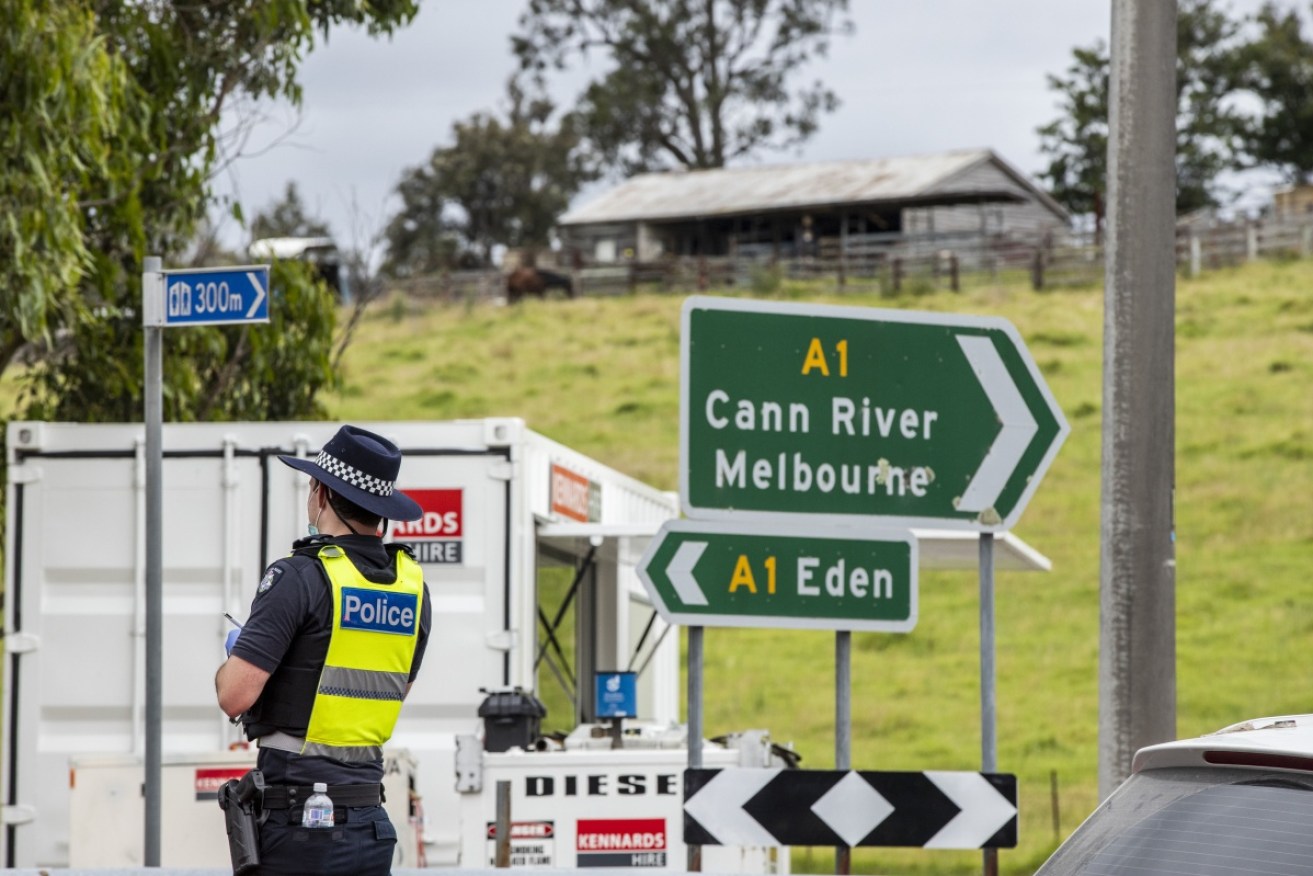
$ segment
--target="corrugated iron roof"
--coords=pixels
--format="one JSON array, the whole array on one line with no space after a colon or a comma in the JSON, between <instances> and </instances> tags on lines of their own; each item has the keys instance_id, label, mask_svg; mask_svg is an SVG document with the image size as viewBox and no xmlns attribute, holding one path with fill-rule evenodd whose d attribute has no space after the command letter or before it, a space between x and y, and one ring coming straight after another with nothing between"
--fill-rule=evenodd
<instances>
[{"instance_id":1,"label":"corrugated iron roof","mask_svg":"<svg viewBox=\"0 0 1313 876\"><path fill-rule=\"evenodd\" d=\"M990 160L1056 210L1062 211L1049 197L989 150L962 150L929 155L790 165L769 165L697 171L676 171L638 175L559 218L559 225L571 225L737 215L765 211L899 200L952 193L970 195L971 188L940 187L943 182L981 162Z\"/></svg>"}]
</instances>

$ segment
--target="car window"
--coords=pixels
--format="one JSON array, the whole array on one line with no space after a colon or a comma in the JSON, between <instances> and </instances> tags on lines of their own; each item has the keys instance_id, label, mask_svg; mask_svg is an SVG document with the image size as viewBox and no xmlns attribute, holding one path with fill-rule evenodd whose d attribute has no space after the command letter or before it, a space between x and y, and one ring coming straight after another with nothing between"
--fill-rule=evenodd
<instances>
[{"instance_id":1,"label":"car window","mask_svg":"<svg viewBox=\"0 0 1313 876\"><path fill-rule=\"evenodd\" d=\"M1148 874L1180 874L1184 876L1225 876L1257 873L1313 876L1313 782L1298 775L1231 769L1169 769L1148 771L1130 778L1036 874L1042 876L1144 876Z\"/></svg>"}]
</instances>

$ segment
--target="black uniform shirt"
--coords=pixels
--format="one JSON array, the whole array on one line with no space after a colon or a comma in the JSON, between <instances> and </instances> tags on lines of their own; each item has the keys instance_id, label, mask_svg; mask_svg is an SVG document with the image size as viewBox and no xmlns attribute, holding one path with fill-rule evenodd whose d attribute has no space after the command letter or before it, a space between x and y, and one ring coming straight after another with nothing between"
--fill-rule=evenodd
<instances>
[{"instance_id":1,"label":"black uniform shirt","mask_svg":"<svg viewBox=\"0 0 1313 876\"><path fill-rule=\"evenodd\" d=\"M292 555L271 563L257 589L249 617L231 653L272 674L284 667L313 673L316 682L325 660L333 628L332 595L326 573L317 557L318 549L329 544L340 546L367 581L390 584L396 580L396 562L393 552L377 536L313 536L295 541ZM274 749L260 749L259 766L271 784L311 784L319 780L331 784L381 782L382 764L346 763L326 758L302 756ZM430 595L425 583L419 621L419 633L409 678L413 682L422 662L431 625ZM290 727L252 721L248 712L245 729L252 739L278 730L304 736L304 727ZM260 701L252 711L259 712Z\"/></svg>"}]
</instances>

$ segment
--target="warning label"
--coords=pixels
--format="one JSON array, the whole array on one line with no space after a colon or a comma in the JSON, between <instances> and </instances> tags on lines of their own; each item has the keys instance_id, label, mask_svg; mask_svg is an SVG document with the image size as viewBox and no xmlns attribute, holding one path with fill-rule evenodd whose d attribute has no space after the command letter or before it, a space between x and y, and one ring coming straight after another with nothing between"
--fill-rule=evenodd
<instances>
[{"instance_id":1,"label":"warning label","mask_svg":"<svg viewBox=\"0 0 1313 876\"><path fill-rule=\"evenodd\" d=\"M577 822L577 867L665 867L667 859L667 842L665 818L646 819L582 819Z\"/></svg>"},{"instance_id":2,"label":"warning label","mask_svg":"<svg viewBox=\"0 0 1313 876\"><path fill-rule=\"evenodd\" d=\"M530 822L513 822L511 826L510 857L510 867L554 867L554 821L532 821ZM496 824L488 821L486 829L489 866L495 866L496 850Z\"/></svg>"}]
</instances>

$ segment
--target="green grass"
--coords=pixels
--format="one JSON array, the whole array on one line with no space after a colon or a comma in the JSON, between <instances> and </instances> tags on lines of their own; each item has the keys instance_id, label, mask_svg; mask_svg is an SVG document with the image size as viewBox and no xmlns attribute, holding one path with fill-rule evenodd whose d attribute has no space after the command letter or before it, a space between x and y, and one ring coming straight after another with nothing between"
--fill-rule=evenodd
<instances>
[{"instance_id":1,"label":"green grass","mask_svg":"<svg viewBox=\"0 0 1313 876\"><path fill-rule=\"evenodd\" d=\"M1245 717L1308 710L1311 696L1301 652L1313 635L1313 267L1308 261L1264 264L1177 281L1178 730L1182 736L1206 732ZM1030 873L1096 802L1102 293L1093 286L1034 294L1021 283L976 285L963 292L883 297L874 289L839 296L832 287L785 283L774 298L1005 316L1017 325L1072 425L1072 432L1016 532L1054 561L1051 574L999 572L997 596L999 765L1020 778L1020 847L1000 854L1004 873ZM649 296L527 303L514 309L479 306L377 314L364 325L346 360L345 390L327 402L335 418L428 419L516 415L531 427L658 487L673 490L677 480L679 296ZM853 763L861 769L974 769L980 761L977 579L973 573L923 573L919 625L911 635L855 634L853 664ZM706 728L709 735L760 726L804 754L804 767L833 765L833 635L820 632L716 630L706 634ZM856 872L978 873L979 853L856 850ZM831 851L795 849L794 868L832 873ZM1051 782L1058 787L1058 832L1054 833Z\"/></svg>"},{"instance_id":2,"label":"green grass","mask_svg":"<svg viewBox=\"0 0 1313 876\"><path fill-rule=\"evenodd\" d=\"M1313 261L1264 264L1177 281L1178 730L1184 736L1212 730L1244 717L1308 710L1311 693L1301 655L1313 631ZM1071 423L1072 433L1016 531L1054 561L1051 574L999 572L997 596L999 765L1020 778L1020 847L1000 854L1004 873L1030 873L1096 804L1102 321L1102 290L1093 286L1036 293L1017 283L976 285L960 292L883 297L875 288L839 296L832 286L782 283L774 298L1005 316L1017 325ZM517 308L478 306L377 314L365 324L347 358L345 390L327 403L337 418L428 419L516 415L533 428L660 488L673 489L677 481L679 296L644 296L527 303ZM923 573L919 627L909 635L855 634L853 663L853 763L863 769L974 769L980 764L977 582L974 573ZM709 735L760 726L804 754L804 767L833 765L833 636L827 633L715 629L706 634L706 728ZM978 873L979 853L857 850L853 869L863 873ZM832 873L831 851L795 849L794 868ZM1055 836L1051 786L1058 783L1059 825Z\"/></svg>"},{"instance_id":3,"label":"green grass","mask_svg":"<svg viewBox=\"0 0 1313 876\"><path fill-rule=\"evenodd\" d=\"M1268 263L1178 280L1176 373L1178 731L1193 736L1250 716L1309 711L1312 698L1303 652L1313 634L1313 261ZM1090 286L1034 293L1019 276L994 283L972 278L964 292L883 296L873 285L840 296L831 284L780 283L772 298L1005 316L1018 327L1072 425L1071 433L1016 531L1053 560L1051 574L999 572L997 602L999 767L1020 777L1020 848L999 855L1003 873L1030 873L1096 804L1102 290ZM683 296L642 294L632 297L527 302L515 308L472 305L408 309L403 301L378 307L365 321L344 361L344 389L324 400L334 419L391 421L518 415L536 430L665 490L677 486L679 311ZM977 579L971 572L922 574L919 626L909 635L853 635L853 764L865 770L975 769L980 761ZM794 744L807 768L833 765L833 635L816 632L712 629L706 634L706 734L767 727L777 742ZM933 874L979 873L980 853L856 850L855 872ZM794 849L794 870L834 872L830 849ZM561 594L569 582L568 570L544 572L544 585ZM565 702L545 685L550 728ZM1056 777L1060 814L1056 836L1049 790ZM12 404L14 374L0 384L0 403Z\"/></svg>"}]
</instances>

